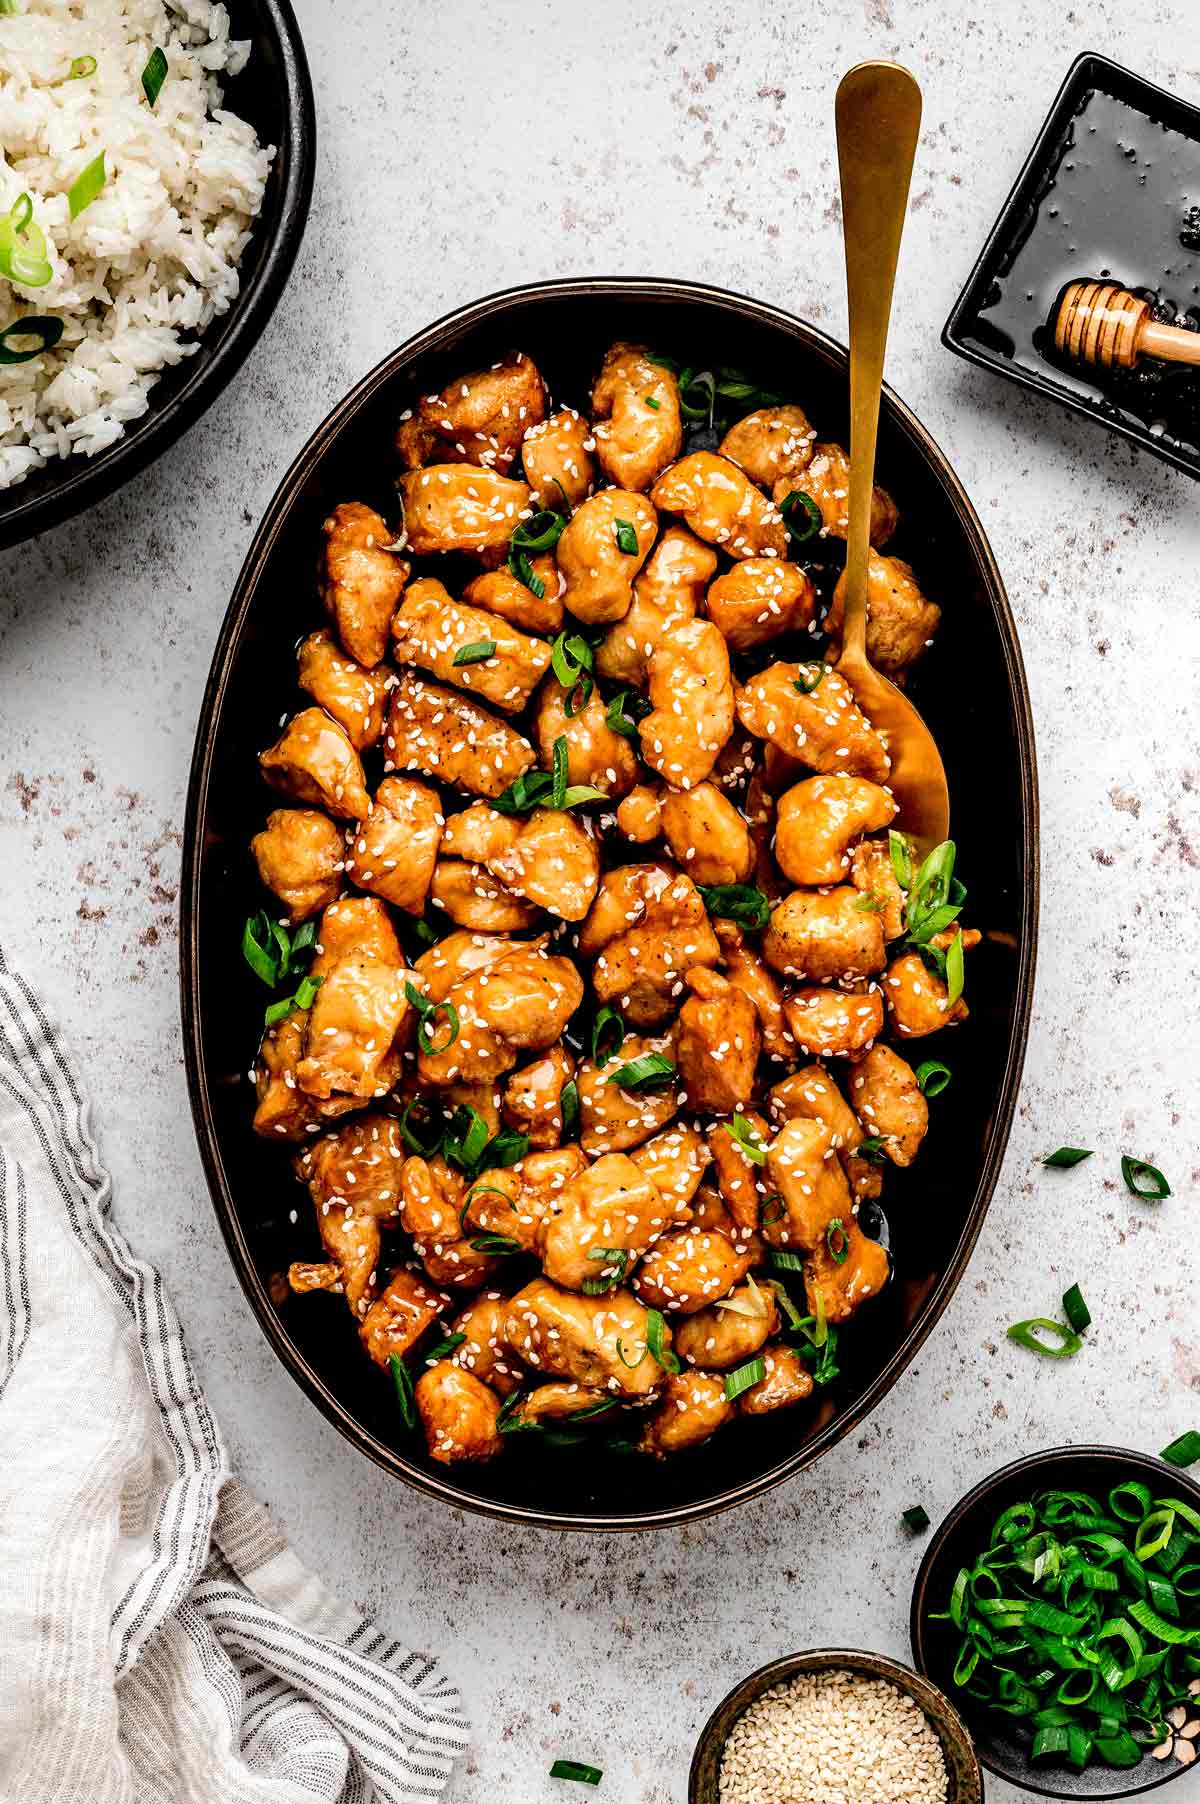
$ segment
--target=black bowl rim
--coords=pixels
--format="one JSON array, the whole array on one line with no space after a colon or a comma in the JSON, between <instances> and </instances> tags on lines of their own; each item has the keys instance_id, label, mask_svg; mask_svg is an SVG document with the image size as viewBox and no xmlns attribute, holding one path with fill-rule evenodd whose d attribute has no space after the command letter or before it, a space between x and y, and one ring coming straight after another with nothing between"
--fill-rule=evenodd
<instances>
[{"instance_id":1,"label":"black bowl rim","mask_svg":"<svg viewBox=\"0 0 1200 1804\"><path fill-rule=\"evenodd\" d=\"M152 398L149 412L130 424L124 436L93 459L67 459L60 478L48 492L22 497L21 484L10 490L11 504L0 495L0 550L59 526L107 496L152 463L196 422L227 386L263 332L286 286L302 241L315 183L316 119L312 81L300 30L290 0L258 0L263 16L261 28L272 31L278 43L285 95L285 129L276 153L283 184L277 225L253 277L233 302L229 322L220 343L159 409Z\"/></svg>"},{"instance_id":2,"label":"black bowl rim","mask_svg":"<svg viewBox=\"0 0 1200 1804\"><path fill-rule=\"evenodd\" d=\"M1095 404L1055 382L1049 368L1043 375L985 349L967 338L968 301L986 267L1011 231L1013 218L1042 174L1076 94L1097 71L1104 71L1135 87L1149 103L1157 101L1178 113L1190 113L1200 138L1200 107L1153 83L1127 66L1099 52L1083 51L1073 61L1048 110L1029 151L942 328L941 343L959 358L1055 403L1146 451L1196 480L1200 480L1200 462L1132 422L1099 414Z\"/></svg>"},{"instance_id":3,"label":"black bowl rim","mask_svg":"<svg viewBox=\"0 0 1200 1804\"><path fill-rule=\"evenodd\" d=\"M366 1430L312 1369L288 1336L254 1264L223 1169L204 1068L197 963L202 824L206 810L217 713L262 569L312 466L372 396L416 357L428 353L458 333L500 315L515 302L596 297L700 303L776 328L845 367L847 350L820 330L768 303L706 284L661 277L586 277L546 280L498 291L449 312L411 337L373 368L330 413L295 457L260 522L243 563L216 646L198 722L185 815L180 907L181 1010L186 1072L195 1129L213 1204L239 1279L269 1341L295 1380L340 1432L384 1469L445 1504L504 1521L565 1530L627 1532L692 1523L762 1494L809 1466L861 1422L902 1373L941 1316L969 1261L996 1184L1014 1115L1032 1007L1038 919L1038 791L1031 704L1015 623L993 553L967 494L931 435L885 383L883 407L919 450L946 489L968 539L1000 633L1019 753L1024 841L1022 908L1028 930L1019 951L1015 1010L988 1154L953 1257L926 1299L912 1328L864 1394L776 1467L694 1503L620 1517L528 1509L481 1497L417 1466Z\"/></svg>"},{"instance_id":4,"label":"black bowl rim","mask_svg":"<svg viewBox=\"0 0 1200 1804\"><path fill-rule=\"evenodd\" d=\"M1073 1444L1026 1454L984 1477L950 1509L928 1543L914 1580L910 1612L910 1641L915 1668L931 1681L925 1643L934 1568L951 1534L1005 1482L1022 1474L1099 1458L1130 1462L1136 1471L1184 1488L1200 1510L1200 1484L1184 1470L1144 1451L1100 1444ZM1057 1791L1048 1784L1034 1783L1030 1769L1017 1770L996 1763L981 1746L976 1748L980 1762L992 1775L1035 1795L1074 1804L1087 1793ZM1190 1769L1181 1765L1169 1767L1153 1785L1141 1785L1133 1791L1104 1794L1107 1800L1143 1795Z\"/></svg>"},{"instance_id":5,"label":"black bowl rim","mask_svg":"<svg viewBox=\"0 0 1200 1804\"><path fill-rule=\"evenodd\" d=\"M962 1745L973 1760L980 1801L984 1795L982 1771L970 1731L953 1701L927 1674L895 1657L868 1649L835 1648L803 1650L766 1662L729 1689L713 1708L697 1739L689 1772L687 1804L698 1804L699 1765L716 1733L717 1720L731 1703L740 1703L739 1716L768 1689L804 1672L842 1668L886 1678L913 1697L927 1715L926 1696L931 1693L945 1708L948 1717L960 1732ZM940 1740L944 1740L936 1724L930 1723Z\"/></svg>"}]
</instances>

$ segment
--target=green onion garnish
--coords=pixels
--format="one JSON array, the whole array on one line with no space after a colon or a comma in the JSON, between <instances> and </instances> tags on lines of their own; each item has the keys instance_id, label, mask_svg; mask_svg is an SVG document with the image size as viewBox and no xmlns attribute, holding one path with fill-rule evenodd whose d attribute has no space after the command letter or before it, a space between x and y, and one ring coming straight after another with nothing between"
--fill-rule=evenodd
<instances>
[{"instance_id":1,"label":"green onion garnish","mask_svg":"<svg viewBox=\"0 0 1200 1804\"><path fill-rule=\"evenodd\" d=\"M423 1357L428 1365L448 1357L461 1345L466 1341L466 1335L462 1332L456 1332L449 1335L428 1349Z\"/></svg>"},{"instance_id":2,"label":"green onion garnish","mask_svg":"<svg viewBox=\"0 0 1200 1804\"><path fill-rule=\"evenodd\" d=\"M904 1510L902 1514L902 1520L913 1534L919 1534L930 1527L930 1518L924 1507L920 1505L916 1505Z\"/></svg>"},{"instance_id":3,"label":"green onion garnish","mask_svg":"<svg viewBox=\"0 0 1200 1804\"><path fill-rule=\"evenodd\" d=\"M629 1261L628 1249L616 1247L593 1248L587 1255L589 1261L603 1261L606 1268L598 1277L585 1279L582 1285L583 1293L589 1295L601 1295L620 1284L626 1272Z\"/></svg>"},{"instance_id":4,"label":"green onion garnish","mask_svg":"<svg viewBox=\"0 0 1200 1804\"><path fill-rule=\"evenodd\" d=\"M167 58L161 48L155 46L147 61L141 75L141 83L149 105L153 110L168 72Z\"/></svg>"},{"instance_id":5,"label":"green onion garnish","mask_svg":"<svg viewBox=\"0 0 1200 1804\"><path fill-rule=\"evenodd\" d=\"M915 1074L922 1093L928 1097L935 1097L944 1091L950 1083L952 1076L951 1069L939 1060L922 1061Z\"/></svg>"},{"instance_id":6,"label":"green onion garnish","mask_svg":"<svg viewBox=\"0 0 1200 1804\"><path fill-rule=\"evenodd\" d=\"M400 1414L405 1429L411 1431L416 1428L417 1416L414 1392L411 1377L400 1355L394 1353L389 1356L389 1364Z\"/></svg>"},{"instance_id":7,"label":"green onion garnish","mask_svg":"<svg viewBox=\"0 0 1200 1804\"><path fill-rule=\"evenodd\" d=\"M580 1108L578 1086L575 1080L571 1079L563 1085L560 1094L560 1111L562 1124L561 1137L564 1142L571 1140L578 1129L580 1118Z\"/></svg>"},{"instance_id":8,"label":"green onion garnish","mask_svg":"<svg viewBox=\"0 0 1200 1804\"><path fill-rule=\"evenodd\" d=\"M634 692L621 689L608 703L605 716L606 724L610 729L627 738L636 738L638 722L651 711L649 702Z\"/></svg>"},{"instance_id":9,"label":"green onion garnish","mask_svg":"<svg viewBox=\"0 0 1200 1804\"><path fill-rule=\"evenodd\" d=\"M756 887L740 884L710 886L696 885L709 916L730 919L756 931L765 927L770 917L771 907L766 895Z\"/></svg>"},{"instance_id":10,"label":"green onion garnish","mask_svg":"<svg viewBox=\"0 0 1200 1804\"><path fill-rule=\"evenodd\" d=\"M807 543L819 532L823 524L823 516L815 500L805 491L793 490L779 504L779 510L790 538L797 544Z\"/></svg>"},{"instance_id":11,"label":"green onion garnish","mask_svg":"<svg viewBox=\"0 0 1200 1804\"><path fill-rule=\"evenodd\" d=\"M71 62L67 80L85 79L95 74L98 65L94 55L87 54L74 58Z\"/></svg>"},{"instance_id":12,"label":"green onion garnish","mask_svg":"<svg viewBox=\"0 0 1200 1804\"><path fill-rule=\"evenodd\" d=\"M428 1104L423 1098L413 1097L406 1104L399 1118L399 1128L403 1141L414 1154L425 1159L433 1158L442 1148L443 1134L440 1126L431 1142L423 1142L414 1127L410 1124L414 1113L428 1117ZM486 1142L486 1126L484 1126L484 1137Z\"/></svg>"},{"instance_id":13,"label":"green onion garnish","mask_svg":"<svg viewBox=\"0 0 1200 1804\"><path fill-rule=\"evenodd\" d=\"M324 977L308 975L303 978L293 995L272 1004L266 1009L264 1018L266 1026L272 1026L281 1020L287 1018L294 1010L305 1011L311 1008L318 992L324 981Z\"/></svg>"},{"instance_id":14,"label":"green onion garnish","mask_svg":"<svg viewBox=\"0 0 1200 1804\"><path fill-rule=\"evenodd\" d=\"M848 1256L849 1246L848 1237L841 1218L834 1218L827 1224L825 1235L827 1249L834 1262L839 1265L845 1263Z\"/></svg>"},{"instance_id":15,"label":"green onion garnish","mask_svg":"<svg viewBox=\"0 0 1200 1804\"><path fill-rule=\"evenodd\" d=\"M53 270L48 258L45 234L33 220L32 198L24 191L13 204L7 215L0 216L0 276L26 287L44 287L52 280ZM30 353L13 353L3 361L21 362L56 343L62 334L62 321L53 321L58 331L52 338L43 328L52 316L29 316L7 328L4 337L26 333L41 339L38 349Z\"/></svg>"},{"instance_id":16,"label":"green onion garnish","mask_svg":"<svg viewBox=\"0 0 1200 1804\"><path fill-rule=\"evenodd\" d=\"M706 370L696 373L690 367L680 371L678 377L680 410L683 417L693 423L706 422L711 429L713 424L716 396L716 380L712 372Z\"/></svg>"},{"instance_id":17,"label":"green onion garnish","mask_svg":"<svg viewBox=\"0 0 1200 1804\"><path fill-rule=\"evenodd\" d=\"M452 661L453 667L462 667L485 661L495 655L497 647L495 640L481 640L461 647L457 650Z\"/></svg>"},{"instance_id":18,"label":"green onion garnish","mask_svg":"<svg viewBox=\"0 0 1200 1804\"><path fill-rule=\"evenodd\" d=\"M552 667L555 676L566 692L563 704L565 716L569 719L575 718L587 703L594 689L592 647L578 634L563 632L553 641L551 657Z\"/></svg>"},{"instance_id":19,"label":"green onion garnish","mask_svg":"<svg viewBox=\"0 0 1200 1804\"><path fill-rule=\"evenodd\" d=\"M674 1351L665 1345L666 1320L660 1311L649 1308L646 1313L646 1345L651 1355L662 1368L676 1375L681 1371L680 1361Z\"/></svg>"},{"instance_id":20,"label":"green onion garnish","mask_svg":"<svg viewBox=\"0 0 1200 1804\"><path fill-rule=\"evenodd\" d=\"M618 1085L622 1089L650 1093L660 1091L668 1087L676 1076L676 1065L658 1052L642 1055L619 1067L617 1071L606 1078L607 1083Z\"/></svg>"},{"instance_id":21,"label":"green onion garnish","mask_svg":"<svg viewBox=\"0 0 1200 1804\"><path fill-rule=\"evenodd\" d=\"M598 1785L602 1777L602 1769L570 1760L556 1759L548 1770L551 1777L593 1785Z\"/></svg>"},{"instance_id":22,"label":"green onion garnish","mask_svg":"<svg viewBox=\"0 0 1200 1804\"><path fill-rule=\"evenodd\" d=\"M459 1105L452 1114L450 1127L444 1138L441 1150L447 1159L469 1173L478 1169L489 1140L488 1125L480 1114L468 1105Z\"/></svg>"},{"instance_id":23,"label":"green onion garnish","mask_svg":"<svg viewBox=\"0 0 1200 1804\"><path fill-rule=\"evenodd\" d=\"M417 1037L420 1050L430 1056L447 1051L456 1043L459 1035L459 1017L455 1005L447 999L428 1008L419 1016L417 1027ZM439 1026L438 1015L443 1015L449 1027L449 1036L441 1045L435 1045L433 1037Z\"/></svg>"},{"instance_id":24,"label":"green onion garnish","mask_svg":"<svg viewBox=\"0 0 1200 1804\"><path fill-rule=\"evenodd\" d=\"M72 221L95 200L105 185L107 178L105 164L105 152L101 151L81 172L67 193L70 216Z\"/></svg>"},{"instance_id":25,"label":"green onion garnish","mask_svg":"<svg viewBox=\"0 0 1200 1804\"><path fill-rule=\"evenodd\" d=\"M561 810L565 805L568 785L569 749L565 735L559 735L554 742L552 754L552 780L551 803L553 808Z\"/></svg>"},{"instance_id":26,"label":"green onion garnish","mask_svg":"<svg viewBox=\"0 0 1200 1804\"><path fill-rule=\"evenodd\" d=\"M618 1337L615 1344L618 1357L625 1368L632 1370L637 1368L644 1358L647 1350L645 1346L636 1359L631 1360L626 1357L624 1350L622 1338Z\"/></svg>"},{"instance_id":27,"label":"green onion garnish","mask_svg":"<svg viewBox=\"0 0 1200 1804\"><path fill-rule=\"evenodd\" d=\"M1061 1323L1049 1318L1030 1318L1011 1325L1007 1331L1008 1337L1028 1349L1052 1358L1066 1358L1078 1353L1084 1343L1075 1331ZM1057 1344L1049 1344L1041 1338L1042 1334L1051 1336Z\"/></svg>"},{"instance_id":28,"label":"green onion garnish","mask_svg":"<svg viewBox=\"0 0 1200 1804\"><path fill-rule=\"evenodd\" d=\"M1161 1170L1145 1161L1122 1155L1121 1164L1122 1173L1128 1192L1143 1200L1161 1201L1172 1194L1170 1186Z\"/></svg>"},{"instance_id":29,"label":"green onion garnish","mask_svg":"<svg viewBox=\"0 0 1200 1804\"><path fill-rule=\"evenodd\" d=\"M1200 1433L1194 1430L1189 1430L1161 1450L1160 1458L1181 1468L1189 1466L1200 1460Z\"/></svg>"},{"instance_id":30,"label":"green onion garnish","mask_svg":"<svg viewBox=\"0 0 1200 1804\"><path fill-rule=\"evenodd\" d=\"M500 1256L509 1256L523 1251L521 1244L513 1238L497 1234L484 1234L470 1241L470 1246L473 1251Z\"/></svg>"},{"instance_id":31,"label":"green onion garnish","mask_svg":"<svg viewBox=\"0 0 1200 1804\"><path fill-rule=\"evenodd\" d=\"M771 1248L770 1253L770 1263L775 1269L800 1273L804 1272L804 1260L802 1256L786 1250Z\"/></svg>"},{"instance_id":32,"label":"green onion garnish","mask_svg":"<svg viewBox=\"0 0 1200 1804\"><path fill-rule=\"evenodd\" d=\"M1091 1323L1091 1316L1078 1284L1072 1284L1063 1296L1062 1301L1064 1315L1071 1328L1081 1334Z\"/></svg>"},{"instance_id":33,"label":"green onion garnish","mask_svg":"<svg viewBox=\"0 0 1200 1804\"><path fill-rule=\"evenodd\" d=\"M630 522L619 518L614 521L615 538L618 548L623 554L632 556L638 553L638 539L636 530Z\"/></svg>"},{"instance_id":34,"label":"green onion garnish","mask_svg":"<svg viewBox=\"0 0 1200 1804\"><path fill-rule=\"evenodd\" d=\"M885 899L873 891L868 891L861 894L854 904L855 911L869 913L881 913L886 906Z\"/></svg>"},{"instance_id":35,"label":"green onion garnish","mask_svg":"<svg viewBox=\"0 0 1200 1804\"><path fill-rule=\"evenodd\" d=\"M739 1110L735 1110L730 1125L730 1134L747 1159L760 1166L765 1165L768 1151L763 1145L755 1129Z\"/></svg>"},{"instance_id":36,"label":"green onion garnish","mask_svg":"<svg viewBox=\"0 0 1200 1804\"><path fill-rule=\"evenodd\" d=\"M510 544L526 552L541 553L553 550L568 523L565 516L551 510L542 510L517 526L511 536Z\"/></svg>"},{"instance_id":37,"label":"green onion garnish","mask_svg":"<svg viewBox=\"0 0 1200 1804\"><path fill-rule=\"evenodd\" d=\"M946 952L946 968L947 1000L948 1006L953 1007L962 996L965 980L964 955L961 932L955 934Z\"/></svg>"},{"instance_id":38,"label":"green onion garnish","mask_svg":"<svg viewBox=\"0 0 1200 1804\"><path fill-rule=\"evenodd\" d=\"M274 926L263 909L245 922L242 939L242 950L245 960L260 979L271 988L275 987L281 974L281 957L286 960L288 948L286 930L282 930L284 937L281 945Z\"/></svg>"},{"instance_id":39,"label":"green onion garnish","mask_svg":"<svg viewBox=\"0 0 1200 1804\"><path fill-rule=\"evenodd\" d=\"M764 1358L760 1355L726 1374L724 1382L725 1400L732 1403L744 1392L765 1378L766 1371Z\"/></svg>"},{"instance_id":40,"label":"green onion garnish","mask_svg":"<svg viewBox=\"0 0 1200 1804\"><path fill-rule=\"evenodd\" d=\"M889 833L889 852L894 874L901 889L907 891L911 887L913 871L911 846L906 836L893 828Z\"/></svg>"},{"instance_id":41,"label":"green onion garnish","mask_svg":"<svg viewBox=\"0 0 1200 1804\"><path fill-rule=\"evenodd\" d=\"M802 695L811 695L820 685L824 677L830 673L832 667L823 660L800 666L800 673L793 682L794 689Z\"/></svg>"},{"instance_id":42,"label":"green onion garnish","mask_svg":"<svg viewBox=\"0 0 1200 1804\"><path fill-rule=\"evenodd\" d=\"M1042 1164L1048 1168L1061 1169L1070 1169L1092 1156L1092 1150L1068 1146L1061 1146L1041 1160Z\"/></svg>"},{"instance_id":43,"label":"green onion garnish","mask_svg":"<svg viewBox=\"0 0 1200 1804\"><path fill-rule=\"evenodd\" d=\"M786 1218L787 1210L782 1196L777 1192L763 1199L760 1211L760 1222L763 1227L770 1226Z\"/></svg>"},{"instance_id":44,"label":"green onion garnish","mask_svg":"<svg viewBox=\"0 0 1200 1804\"><path fill-rule=\"evenodd\" d=\"M499 812L511 815L527 813L540 806L551 806L568 809L590 801L608 801L607 793L588 785L572 785L558 791L562 799L556 800L555 776L550 772L535 770L521 775L500 795L492 800L490 805ZM561 736L555 745L556 755L558 744L566 745L565 736Z\"/></svg>"},{"instance_id":45,"label":"green onion garnish","mask_svg":"<svg viewBox=\"0 0 1200 1804\"><path fill-rule=\"evenodd\" d=\"M879 1135L864 1137L853 1150L855 1155L875 1163L883 1163L885 1156L885 1137Z\"/></svg>"},{"instance_id":46,"label":"green onion garnish","mask_svg":"<svg viewBox=\"0 0 1200 1804\"><path fill-rule=\"evenodd\" d=\"M660 410L661 404L658 399L650 395L643 396L646 406L656 411Z\"/></svg>"}]
</instances>

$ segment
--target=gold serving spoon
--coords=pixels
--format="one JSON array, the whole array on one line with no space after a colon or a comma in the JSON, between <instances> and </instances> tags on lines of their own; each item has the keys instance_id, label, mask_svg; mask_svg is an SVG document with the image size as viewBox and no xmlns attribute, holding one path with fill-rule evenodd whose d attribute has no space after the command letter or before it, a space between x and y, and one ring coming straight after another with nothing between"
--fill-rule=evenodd
<instances>
[{"instance_id":1,"label":"gold serving spoon","mask_svg":"<svg viewBox=\"0 0 1200 1804\"><path fill-rule=\"evenodd\" d=\"M849 309L851 456L842 650L836 667L849 684L863 713L886 739L892 765L889 783L899 808L895 827L911 836L923 855L949 836L949 799L946 777L937 745L912 702L870 663L866 650L868 556L871 506L884 358L897 261L922 110L921 92L914 77L899 65L877 60L852 67L839 84L835 106Z\"/></svg>"}]
</instances>

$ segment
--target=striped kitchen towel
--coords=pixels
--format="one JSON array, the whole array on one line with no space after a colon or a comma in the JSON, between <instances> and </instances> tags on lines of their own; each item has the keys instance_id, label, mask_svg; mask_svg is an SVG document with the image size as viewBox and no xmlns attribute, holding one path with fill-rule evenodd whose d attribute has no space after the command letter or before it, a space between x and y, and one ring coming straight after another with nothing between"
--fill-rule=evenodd
<instances>
[{"instance_id":1,"label":"striped kitchen towel","mask_svg":"<svg viewBox=\"0 0 1200 1804\"><path fill-rule=\"evenodd\" d=\"M110 1180L100 1166L84 1103L57 1037L34 994L0 957L0 1799L18 1804L401 1804L440 1797L468 1736L459 1693L439 1668L335 1600L293 1556L267 1514L227 1472L221 1439L187 1355L177 1319L158 1272L133 1256L110 1218Z\"/></svg>"}]
</instances>

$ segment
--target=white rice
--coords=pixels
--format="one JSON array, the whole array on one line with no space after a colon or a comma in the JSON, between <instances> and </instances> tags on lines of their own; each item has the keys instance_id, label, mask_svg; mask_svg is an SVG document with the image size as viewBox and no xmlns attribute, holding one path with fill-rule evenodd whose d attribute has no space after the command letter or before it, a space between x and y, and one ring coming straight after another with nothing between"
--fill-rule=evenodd
<instances>
[{"instance_id":1,"label":"white rice","mask_svg":"<svg viewBox=\"0 0 1200 1804\"><path fill-rule=\"evenodd\" d=\"M250 46L230 38L227 8L210 0L14 0L18 16L0 16L0 213L7 214L22 193L31 195L34 220L44 231L53 277L43 288L14 285L0 275L0 330L27 313L58 315L66 325L58 346L23 364L0 364L0 491L52 458L103 452L145 411L158 372L196 352L196 334L229 308L239 291L238 264L261 203L274 149L260 147L251 127L221 106L220 77L241 71ZM79 174L103 149L109 178L98 197L72 222L66 194ZM152 111L141 87L141 74L155 45L165 51L169 71ZM74 59L95 56L95 74L67 80Z\"/></svg>"}]
</instances>

